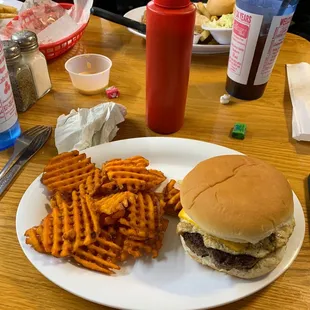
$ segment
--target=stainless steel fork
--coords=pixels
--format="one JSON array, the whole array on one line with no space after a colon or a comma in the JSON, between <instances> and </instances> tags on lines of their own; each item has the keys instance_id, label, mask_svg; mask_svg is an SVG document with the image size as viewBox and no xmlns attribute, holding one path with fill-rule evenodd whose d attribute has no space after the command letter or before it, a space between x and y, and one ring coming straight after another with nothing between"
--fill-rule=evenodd
<instances>
[{"instance_id":1,"label":"stainless steel fork","mask_svg":"<svg viewBox=\"0 0 310 310\"><path fill-rule=\"evenodd\" d=\"M9 160L0 172L0 179L6 174L10 167L13 163L14 162L20 158L20 157L35 138L47 128L46 126L36 126L24 132L16 141L14 147L13 153L10 158Z\"/></svg>"},{"instance_id":2,"label":"stainless steel fork","mask_svg":"<svg viewBox=\"0 0 310 310\"><path fill-rule=\"evenodd\" d=\"M1 196L14 179L15 177L28 161L41 149L46 142L50 136L52 131L52 128L46 126L42 133L36 136L36 137L30 145L26 149L20 157L11 167L8 171L0 180L0 196Z\"/></svg>"}]
</instances>

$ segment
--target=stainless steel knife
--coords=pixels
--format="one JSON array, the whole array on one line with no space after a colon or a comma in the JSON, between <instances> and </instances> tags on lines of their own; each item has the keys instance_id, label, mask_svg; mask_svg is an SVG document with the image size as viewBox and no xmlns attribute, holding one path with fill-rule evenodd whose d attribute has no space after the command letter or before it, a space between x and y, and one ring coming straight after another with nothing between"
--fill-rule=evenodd
<instances>
[{"instance_id":1,"label":"stainless steel knife","mask_svg":"<svg viewBox=\"0 0 310 310\"><path fill-rule=\"evenodd\" d=\"M51 127L46 127L46 130L44 131L36 137L32 143L31 143L23 154L2 178L0 182L0 196L1 196L14 179L15 177L27 162L41 149L51 135L52 129Z\"/></svg>"},{"instance_id":2,"label":"stainless steel knife","mask_svg":"<svg viewBox=\"0 0 310 310\"><path fill-rule=\"evenodd\" d=\"M146 34L146 25L142 23L136 21L122 16L106 10L96 7L92 7L91 12L94 15L105 19L118 24L134 29L138 31L143 34Z\"/></svg>"}]
</instances>

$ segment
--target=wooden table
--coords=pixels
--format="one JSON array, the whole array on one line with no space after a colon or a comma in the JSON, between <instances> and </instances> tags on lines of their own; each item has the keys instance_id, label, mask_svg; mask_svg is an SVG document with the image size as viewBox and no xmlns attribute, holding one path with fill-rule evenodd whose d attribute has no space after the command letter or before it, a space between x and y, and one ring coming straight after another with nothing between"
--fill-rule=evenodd
<instances>
[{"instance_id":1,"label":"wooden table","mask_svg":"<svg viewBox=\"0 0 310 310\"><path fill-rule=\"evenodd\" d=\"M272 164L284 173L301 202L307 215L304 181L310 171L310 143L293 141L291 131L292 111L285 71L285 63L310 62L310 44L302 38L288 34L274 70L266 92L262 99L251 102L240 102L236 100L233 104L226 106L219 104L219 98L224 92L228 55L193 55L185 123L183 129L172 136L197 139L223 145L262 159ZM127 120L120 127L117 139L125 139L137 137L156 136L145 126L145 41L131 34L123 27L92 17L82 40L69 52L55 61L50 62L49 67L53 84L53 91L38 102L28 111L20 116L21 125L24 130L35 125L44 124L55 127L57 117L61 114L69 113L71 109L81 107L91 107L107 100L104 94L89 97L81 95L73 90L68 74L64 70L64 62L74 55L87 52L104 54L113 60L111 83L120 88L121 96L115 101L125 105L128 109ZM61 289L49 281L34 268L24 255L18 243L15 231L15 216L18 204L24 192L31 183L41 172L48 159L57 154L53 136L42 150L34 157L0 201L0 309L93 309L108 309L79 298ZM310 309L310 250L308 225L302 251L289 270L275 282L256 294L220 309ZM241 141L230 138L229 132L235 122L242 122L248 124L248 130L245 140ZM0 154L0 166L5 163L11 152L7 151Z\"/></svg>"}]
</instances>

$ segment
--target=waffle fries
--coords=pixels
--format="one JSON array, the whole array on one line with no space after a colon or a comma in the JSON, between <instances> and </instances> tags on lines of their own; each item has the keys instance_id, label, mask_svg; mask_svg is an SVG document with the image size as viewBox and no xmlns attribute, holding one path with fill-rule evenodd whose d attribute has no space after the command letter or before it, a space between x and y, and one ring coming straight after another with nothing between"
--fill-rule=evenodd
<instances>
[{"instance_id":1,"label":"waffle fries","mask_svg":"<svg viewBox=\"0 0 310 310\"><path fill-rule=\"evenodd\" d=\"M128 238L125 239L123 245L123 250L121 254L121 259L122 261L126 260L129 256L134 256L132 257L137 258L142 257L144 253L152 255L152 259L157 257L162 246L164 235L165 232L168 226L168 220L164 219L163 219L161 223L159 233L155 238L147 240L147 242L139 241Z\"/></svg>"},{"instance_id":2,"label":"waffle fries","mask_svg":"<svg viewBox=\"0 0 310 310\"><path fill-rule=\"evenodd\" d=\"M170 215L176 215L181 211L182 207L180 199L180 192L179 190L175 188L176 181L175 180L171 180L166 186L163 191L163 199L166 205L165 207L166 209L166 213Z\"/></svg>"},{"instance_id":3,"label":"waffle fries","mask_svg":"<svg viewBox=\"0 0 310 310\"><path fill-rule=\"evenodd\" d=\"M101 215L100 220L101 226L111 225L114 224L125 215L127 207L131 204L135 205L136 201L136 195L130 192L118 192L120 193L113 194L103 198L95 203L96 207L99 211Z\"/></svg>"},{"instance_id":4,"label":"waffle fries","mask_svg":"<svg viewBox=\"0 0 310 310\"><path fill-rule=\"evenodd\" d=\"M95 173L95 165L91 163L90 158L87 158L85 154L81 154L77 151L73 151L71 152L63 153L51 159L48 164L45 168L42 178L42 182L50 191L71 192L78 189L80 184L86 183L87 178Z\"/></svg>"},{"instance_id":5,"label":"waffle fries","mask_svg":"<svg viewBox=\"0 0 310 310\"><path fill-rule=\"evenodd\" d=\"M140 156L136 156L125 160L121 160L119 159L106 162L103 166L103 170L107 175L109 180L116 183L120 190L125 190L130 191L136 193L143 191L147 191L155 189L158 186L166 179L163 173L159 171L146 169L149 163L147 160Z\"/></svg>"},{"instance_id":6,"label":"waffle fries","mask_svg":"<svg viewBox=\"0 0 310 310\"><path fill-rule=\"evenodd\" d=\"M90 175L86 178L86 181L84 187L85 187L85 191L91 196L95 196L100 189L103 184L104 180L104 176L101 170L99 169L95 169L94 173ZM82 185L83 187L83 184Z\"/></svg>"},{"instance_id":7,"label":"waffle fries","mask_svg":"<svg viewBox=\"0 0 310 310\"><path fill-rule=\"evenodd\" d=\"M159 227L160 219L160 214L159 205L155 204L151 196L147 193L138 193L136 202L131 204L132 205L128 208L129 212L128 216L125 218L121 218L119 222L125 226L120 228L120 232L131 239L136 240L145 240L154 238Z\"/></svg>"},{"instance_id":8,"label":"waffle fries","mask_svg":"<svg viewBox=\"0 0 310 310\"><path fill-rule=\"evenodd\" d=\"M72 204L68 204L59 194L56 198L51 200L52 212L44 218L40 226L29 229L25 234L26 236L26 243L31 245L40 252L47 253L57 257L67 257L76 251L79 247L88 245L94 242L99 234L100 230L98 218L95 210L92 205L93 203L89 196L81 196L75 191L72 192Z\"/></svg>"},{"instance_id":9,"label":"waffle fries","mask_svg":"<svg viewBox=\"0 0 310 310\"><path fill-rule=\"evenodd\" d=\"M18 11L17 8L8 5L0 4L0 19L13 18L17 16L18 15Z\"/></svg>"},{"instance_id":10,"label":"waffle fries","mask_svg":"<svg viewBox=\"0 0 310 310\"><path fill-rule=\"evenodd\" d=\"M119 256L122 250L120 246L113 242L109 235L102 232L95 242L88 246L79 248L73 256L74 260L81 265L86 268L108 274L112 274L114 273L113 269L119 270L120 268L116 263Z\"/></svg>"},{"instance_id":11,"label":"waffle fries","mask_svg":"<svg viewBox=\"0 0 310 310\"><path fill-rule=\"evenodd\" d=\"M51 211L42 221L39 225L25 231L26 241L36 251L58 257L68 257L78 265L88 269L110 275L121 268L121 263L131 258L136 259L145 255L155 258L158 256L163 243L164 235L168 225L168 220L164 219L166 205L177 207L179 200L178 190L174 188L175 181L168 184L163 193L156 193L155 189L167 179L161 171L148 169L149 161L141 156L136 156L125 159L115 159L105 162L100 169L96 168L91 159L76 151L61 154L51 159L45 168L41 181L52 194L50 202Z\"/></svg>"}]
</instances>

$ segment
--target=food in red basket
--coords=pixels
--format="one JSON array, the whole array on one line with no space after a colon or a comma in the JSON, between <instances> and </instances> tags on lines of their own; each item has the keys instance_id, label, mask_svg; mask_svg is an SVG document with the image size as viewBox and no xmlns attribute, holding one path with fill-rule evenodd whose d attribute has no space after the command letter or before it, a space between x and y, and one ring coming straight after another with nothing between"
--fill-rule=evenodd
<instances>
[{"instance_id":1,"label":"food in red basket","mask_svg":"<svg viewBox=\"0 0 310 310\"><path fill-rule=\"evenodd\" d=\"M45 55L47 59L52 59L62 54L75 45L79 41L88 22L90 14L90 9L92 5L92 0L76 1L74 5L67 3L59 3L49 0L26 0L23 5L17 16L4 27L0 28L0 40L9 40L14 33L26 29L37 34L40 51Z\"/></svg>"},{"instance_id":2,"label":"food in red basket","mask_svg":"<svg viewBox=\"0 0 310 310\"><path fill-rule=\"evenodd\" d=\"M61 5L49 0L42 1L38 2L37 0L27 0L20 11L17 19L15 19L4 28L1 32L1 34L4 38L9 39L13 33L25 29L32 31L37 34L66 14L66 11Z\"/></svg>"},{"instance_id":3,"label":"food in red basket","mask_svg":"<svg viewBox=\"0 0 310 310\"><path fill-rule=\"evenodd\" d=\"M0 4L0 19L13 18L17 15L18 12L16 8L14 7L2 4Z\"/></svg>"}]
</instances>

